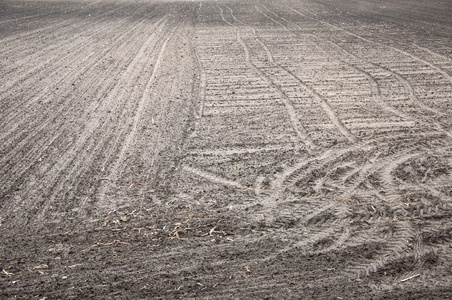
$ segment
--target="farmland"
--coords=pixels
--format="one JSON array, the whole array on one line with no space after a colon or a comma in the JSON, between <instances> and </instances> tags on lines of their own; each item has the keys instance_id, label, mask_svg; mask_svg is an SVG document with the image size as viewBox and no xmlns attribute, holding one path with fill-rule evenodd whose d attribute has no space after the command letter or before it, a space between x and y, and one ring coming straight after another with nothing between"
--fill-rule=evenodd
<instances>
[{"instance_id":1,"label":"farmland","mask_svg":"<svg viewBox=\"0 0 452 300\"><path fill-rule=\"evenodd\" d=\"M0 4L0 274L0 298L106 298L165 298L384 299L443 299L452 294L452 6L450 1L305 0L257 1L107 0L93 1L3 0Z\"/></svg>"}]
</instances>

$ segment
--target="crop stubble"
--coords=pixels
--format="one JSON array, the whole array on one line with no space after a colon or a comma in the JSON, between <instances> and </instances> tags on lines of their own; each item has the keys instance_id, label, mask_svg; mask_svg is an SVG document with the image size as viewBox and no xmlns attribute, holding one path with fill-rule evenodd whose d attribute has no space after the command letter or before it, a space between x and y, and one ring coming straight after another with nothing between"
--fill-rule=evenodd
<instances>
[{"instance_id":1,"label":"crop stubble","mask_svg":"<svg viewBox=\"0 0 452 300\"><path fill-rule=\"evenodd\" d=\"M443 298L451 293L451 237L452 155L451 142L452 52L450 6L446 1L289 1L272 2L218 1L18 1L6 0L0 5L1 67L0 169L1 297L104 297L319 298Z\"/></svg>"}]
</instances>

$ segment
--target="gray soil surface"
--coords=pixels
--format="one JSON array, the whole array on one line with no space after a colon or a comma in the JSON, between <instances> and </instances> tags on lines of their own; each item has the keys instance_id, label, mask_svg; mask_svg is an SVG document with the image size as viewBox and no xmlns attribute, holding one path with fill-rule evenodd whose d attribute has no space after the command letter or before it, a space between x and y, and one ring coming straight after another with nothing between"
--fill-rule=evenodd
<instances>
[{"instance_id":1,"label":"gray soil surface","mask_svg":"<svg viewBox=\"0 0 452 300\"><path fill-rule=\"evenodd\" d=\"M0 0L0 299L107 299L192 298L227 299L445 299L452 294L452 5L450 0L283 0L279 1L85 0Z\"/></svg>"}]
</instances>

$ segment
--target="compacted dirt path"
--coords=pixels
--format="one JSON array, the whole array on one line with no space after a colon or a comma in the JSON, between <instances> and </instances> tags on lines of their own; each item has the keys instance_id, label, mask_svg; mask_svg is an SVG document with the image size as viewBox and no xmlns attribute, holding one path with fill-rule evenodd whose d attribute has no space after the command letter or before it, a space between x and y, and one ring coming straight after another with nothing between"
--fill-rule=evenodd
<instances>
[{"instance_id":1,"label":"compacted dirt path","mask_svg":"<svg viewBox=\"0 0 452 300\"><path fill-rule=\"evenodd\" d=\"M452 296L452 11L451 1L338 0L226 1L82 0L78 1L2 0L0 10L0 299L120 298L124 299L175 298L370 299L443 299Z\"/></svg>"}]
</instances>

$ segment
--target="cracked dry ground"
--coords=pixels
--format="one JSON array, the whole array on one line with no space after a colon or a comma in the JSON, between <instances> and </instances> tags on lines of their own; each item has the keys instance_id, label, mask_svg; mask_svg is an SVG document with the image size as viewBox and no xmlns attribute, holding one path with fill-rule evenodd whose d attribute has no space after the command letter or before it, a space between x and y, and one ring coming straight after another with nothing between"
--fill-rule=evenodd
<instances>
[{"instance_id":1,"label":"cracked dry ground","mask_svg":"<svg viewBox=\"0 0 452 300\"><path fill-rule=\"evenodd\" d=\"M1 0L0 11L0 299L168 298L367 299L443 299L452 294L452 18L452 3L446 0L421 1L359 0L203 1L103 0L99 1Z\"/></svg>"}]
</instances>

